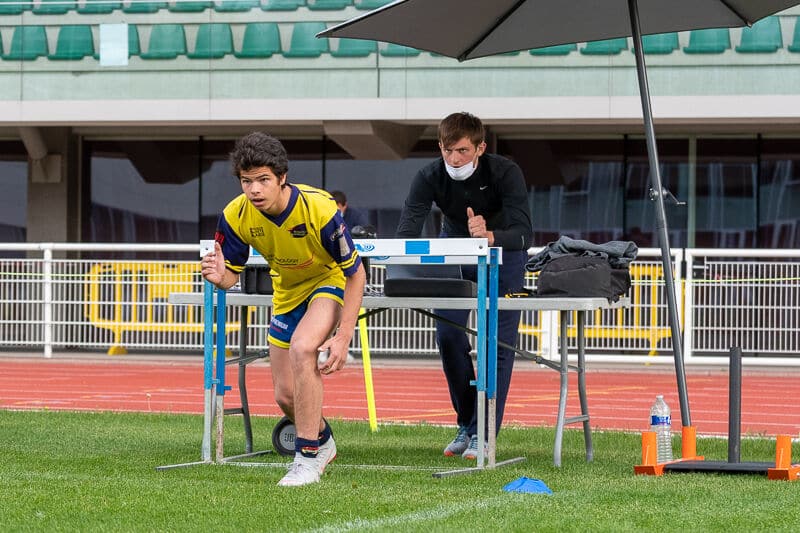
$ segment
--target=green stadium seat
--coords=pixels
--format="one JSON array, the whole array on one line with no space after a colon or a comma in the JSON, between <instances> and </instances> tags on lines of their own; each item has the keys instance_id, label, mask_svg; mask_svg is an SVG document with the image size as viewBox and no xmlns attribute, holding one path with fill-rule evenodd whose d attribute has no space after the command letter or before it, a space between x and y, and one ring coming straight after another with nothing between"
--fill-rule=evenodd
<instances>
[{"instance_id":1,"label":"green stadium seat","mask_svg":"<svg viewBox=\"0 0 800 533\"><path fill-rule=\"evenodd\" d=\"M24 4L19 1L21 0L0 0L0 15L17 15L22 14L24 11L32 9L31 8L30 4Z\"/></svg>"},{"instance_id":2,"label":"green stadium seat","mask_svg":"<svg viewBox=\"0 0 800 533\"><path fill-rule=\"evenodd\" d=\"M662 34L646 35L642 37L643 45L643 50L645 54L657 54L662 55L669 54L680 48L678 33L664 33Z\"/></svg>"},{"instance_id":3,"label":"green stadium seat","mask_svg":"<svg viewBox=\"0 0 800 533\"><path fill-rule=\"evenodd\" d=\"M12 37L9 52L1 57L10 60L34 60L41 56L47 56L49 52L47 37L45 27L40 25L31 25L27 26L19 26L15 27Z\"/></svg>"},{"instance_id":4,"label":"green stadium seat","mask_svg":"<svg viewBox=\"0 0 800 533\"><path fill-rule=\"evenodd\" d=\"M109 14L117 10L122 10L122 2L113 0L84 0L83 3L78 3L77 12L81 14Z\"/></svg>"},{"instance_id":5,"label":"green stadium seat","mask_svg":"<svg viewBox=\"0 0 800 533\"><path fill-rule=\"evenodd\" d=\"M273 22L256 22L248 23L245 27L241 50L237 52L234 50L234 56L238 58L268 58L282 50L279 29L277 23Z\"/></svg>"},{"instance_id":6,"label":"green stadium seat","mask_svg":"<svg viewBox=\"0 0 800 533\"><path fill-rule=\"evenodd\" d=\"M421 52L415 48L405 46L393 43L388 43L388 45L380 51L380 55L387 57L411 57L418 56Z\"/></svg>"},{"instance_id":7,"label":"green stadium seat","mask_svg":"<svg viewBox=\"0 0 800 533\"><path fill-rule=\"evenodd\" d=\"M372 10L385 5L389 3L394 0L354 0L354 4L357 9L362 10Z\"/></svg>"},{"instance_id":8,"label":"green stadium seat","mask_svg":"<svg viewBox=\"0 0 800 533\"><path fill-rule=\"evenodd\" d=\"M256 7L259 7L260 3L258 0L222 0L214 5L214 10L218 12L247 12Z\"/></svg>"},{"instance_id":9,"label":"green stadium seat","mask_svg":"<svg viewBox=\"0 0 800 533\"><path fill-rule=\"evenodd\" d=\"M80 60L87 56L93 57L95 52L94 41L90 25L65 25L60 27L58 34L55 52L47 57L52 60Z\"/></svg>"},{"instance_id":10,"label":"green stadium seat","mask_svg":"<svg viewBox=\"0 0 800 533\"><path fill-rule=\"evenodd\" d=\"M352 0L306 0L306 5L309 10L340 10L344 9L352 4Z\"/></svg>"},{"instance_id":11,"label":"green stadium seat","mask_svg":"<svg viewBox=\"0 0 800 533\"><path fill-rule=\"evenodd\" d=\"M138 56L141 54L140 43L140 39L137 26L134 24L128 24L128 47L129 57L134 56Z\"/></svg>"},{"instance_id":12,"label":"green stadium seat","mask_svg":"<svg viewBox=\"0 0 800 533\"><path fill-rule=\"evenodd\" d=\"M714 29L693 30L690 34L689 45L683 48L684 53L691 54L720 54L731 48L730 36L728 28L712 28Z\"/></svg>"},{"instance_id":13,"label":"green stadium seat","mask_svg":"<svg viewBox=\"0 0 800 533\"><path fill-rule=\"evenodd\" d=\"M283 52L283 56L292 58L303 57L318 57L323 53L329 52L329 39L317 39L316 34L326 29L325 22L296 22L293 28L289 50Z\"/></svg>"},{"instance_id":14,"label":"green stadium seat","mask_svg":"<svg viewBox=\"0 0 800 533\"><path fill-rule=\"evenodd\" d=\"M174 59L181 55L186 55L185 33L182 24L156 24L152 26L147 52L139 55L144 59Z\"/></svg>"},{"instance_id":15,"label":"green stadium seat","mask_svg":"<svg viewBox=\"0 0 800 533\"><path fill-rule=\"evenodd\" d=\"M567 55L571 52L577 49L577 44L573 43L570 44L556 45L542 48L532 49L528 52L532 55L549 56L558 56Z\"/></svg>"},{"instance_id":16,"label":"green stadium seat","mask_svg":"<svg viewBox=\"0 0 800 533\"><path fill-rule=\"evenodd\" d=\"M375 52L377 52L377 42L375 41L358 39L340 38L337 49L330 51L331 55L335 57L366 57Z\"/></svg>"},{"instance_id":17,"label":"green stadium seat","mask_svg":"<svg viewBox=\"0 0 800 533\"><path fill-rule=\"evenodd\" d=\"M228 23L203 23L198 26L198 30L196 38L194 51L188 54L188 57L194 59L217 59L233 53L233 41L231 28Z\"/></svg>"},{"instance_id":18,"label":"green stadium seat","mask_svg":"<svg viewBox=\"0 0 800 533\"><path fill-rule=\"evenodd\" d=\"M584 47L580 49L580 53L586 55L615 55L620 53L628 48L627 38L617 38L611 39L588 42Z\"/></svg>"},{"instance_id":19,"label":"green stadium seat","mask_svg":"<svg viewBox=\"0 0 800 533\"><path fill-rule=\"evenodd\" d=\"M790 52L796 53L800 52L800 15L796 19L794 30L792 43L787 47Z\"/></svg>"},{"instance_id":20,"label":"green stadium seat","mask_svg":"<svg viewBox=\"0 0 800 533\"><path fill-rule=\"evenodd\" d=\"M306 0L266 0L264 4L262 4L262 10L267 11L293 11L306 4Z\"/></svg>"},{"instance_id":21,"label":"green stadium seat","mask_svg":"<svg viewBox=\"0 0 800 533\"><path fill-rule=\"evenodd\" d=\"M751 27L742 29L740 44L734 49L740 53L773 53L783 47L783 42L779 18L776 16L769 16L757 22Z\"/></svg>"},{"instance_id":22,"label":"green stadium seat","mask_svg":"<svg viewBox=\"0 0 800 533\"><path fill-rule=\"evenodd\" d=\"M188 12L193 13L198 12L202 12L213 7L213 2L209 0L173 0L168 6L168 10L171 12L181 12L185 13Z\"/></svg>"},{"instance_id":23,"label":"green stadium seat","mask_svg":"<svg viewBox=\"0 0 800 533\"><path fill-rule=\"evenodd\" d=\"M155 13L162 9L166 9L168 6L167 2L151 1L129 0L127 5L123 4L123 12L128 13Z\"/></svg>"},{"instance_id":24,"label":"green stadium seat","mask_svg":"<svg viewBox=\"0 0 800 533\"><path fill-rule=\"evenodd\" d=\"M34 5L32 10L34 14L44 14L49 15L64 14L76 8L76 2L73 0L39 0L38 5Z\"/></svg>"}]
</instances>

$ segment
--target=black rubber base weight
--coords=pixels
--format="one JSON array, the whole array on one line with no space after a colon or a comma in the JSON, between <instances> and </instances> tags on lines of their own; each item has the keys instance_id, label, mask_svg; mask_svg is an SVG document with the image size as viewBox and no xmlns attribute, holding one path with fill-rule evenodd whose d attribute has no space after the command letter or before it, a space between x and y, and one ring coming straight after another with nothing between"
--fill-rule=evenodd
<instances>
[{"instance_id":1,"label":"black rubber base weight","mask_svg":"<svg viewBox=\"0 0 800 533\"><path fill-rule=\"evenodd\" d=\"M760 474L767 475L769 468L774 468L776 464L767 462L747 462L731 463L724 461L682 461L664 465L665 472L694 472L730 474Z\"/></svg>"}]
</instances>

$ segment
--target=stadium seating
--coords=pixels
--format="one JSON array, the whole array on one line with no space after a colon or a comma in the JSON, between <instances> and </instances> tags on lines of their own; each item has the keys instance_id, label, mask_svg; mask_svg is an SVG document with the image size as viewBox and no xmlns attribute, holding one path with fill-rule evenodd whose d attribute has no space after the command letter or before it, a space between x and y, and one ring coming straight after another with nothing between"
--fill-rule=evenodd
<instances>
[{"instance_id":1,"label":"stadium seating","mask_svg":"<svg viewBox=\"0 0 800 533\"><path fill-rule=\"evenodd\" d=\"M168 10L172 12L181 12L185 13L202 12L214 6L213 2L209 0L173 0L168 6Z\"/></svg>"},{"instance_id":2,"label":"stadium seating","mask_svg":"<svg viewBox=\"0 0 800 533\"><path fill-rule=\"evenodd\" d=\"M45 27L40 25L30 25L28 26L19 26L15 27L12 37L9 52L2 57L8 60L34 60L41 56L47 56L49 52L47 37Z\"/></svg>"},{"instance_id":3,"label":"stadium seating","mask_svg":"<svg viewBox=\"0 0 800 533\"><path fill-rule=\"evenodd\" d=\"M234 50L234 56L238 58L268 58L282 50L278 25L273 22L257 22L247 24L245 27L241 50L237 52Z\"/></svg>"},{"instance_id":4,"label":"stadium seating","mask_svg":"<svg viewBox=\"0 0 800 533\"><path fill-rule=\"evenodd\" d=\"M412 57L420 55L420 51L414 48L396 44L394 43L389 43L386 47L380 50L380 55L387 57Z\"/></svg>"},{"instance_id":5,"label":"stadium seating","mask_svg":"<svg viewBox=\"0 0 800 533\"><path fill-rule=\"evenodd\" d=\"M204 23L199 25L193 52L187 54L189 58L196 59L217 59L233 53L233 39L230 25L226 23Z\"/></svg>"},{"instance_id":6,"label":"stadium seating","mask_svg":"<svg viewBox=\"0 0 800 533\"><path fill-rule=\"evenodd\" d=\"M314 57L318 57L323 53L329 52L329 43L328 39L317 39L316 34L326 29L325 22L296 22L293 27L290 46L289 50L283 52L284 57L297 58Z\"/></svg>"},{"instance_id":7,"label":"stadium seating","mask_svg":"<svg viewBox=\"0 0 800 533\"><path fill-rule=\"evenodd\" d=\"M789 52L797 53L800 52L800 17L797 17L794 28L793 39L791 43L788 47Z\"/></svg>"},{"instance_id":8,"label":"stadium seating","mask_svg":"<svg viewBox=\"0 0 800 533\"><path fill-rule=\"evenodd\" d=\"M76 8L76 2L67 0L39 0L38 6L35 3L32 10L34 14L42 14L51 15L64 14Z\"/></svg>"},{"instance_id":9,"label":"stadium seating","mask_svg":"<svg viewBox=\"0 0 800 533\"><path fill-rule=\"evenodd\" d=\"M336 49L331 49L331 55L335 57L365 57L377 51L377 42L368 40L341 38Z\"/></svg>"},{"instance_id":10,"label":"stadium seating","mask_svg":"<svg viewBox=\"0 0 800 533\"><path fill-rule=\"evenodd\" d=\"M129 4L123 4L123 12L128 13L155 13L162 9L166 9L168 6L167 2L155 1L151 1L129 0Z\"/></svg>"},{"instance_id":11,"label":"stadium seating","mask_svg":"<svg viewBox=\"0 0 800 533\"><path fill-rule=\"evenodd\" d=\"M85 57L93 57L95 53L94 43L91 26L87 25L65 25L60 27L57 40L55 52L47 57L52 60L79 60Z\"/></svg>"},{"instance_id":12,"label":"stadium seating","mask_svg":"<svg viewBox=\"0 0 800 533\"><path fill-rule=\"evenodd\" d=\"M364 10L372 10L387 4L394 0L354 0L354 4L357 9Z\"/></svg>"},{"instance_id":13,"label":"stadium seating","mask_svg":"<svg viewBox=\"0 0 800 533\"><path fill-rule=\"evenodd\" d=\"M106 0L83 0L83 3L79 2L77 6L77 12L83 14L109 14L117 10L122 10L122 1Z\"/></svg>"},{"instance_id":14,"label":"stadium seating","mask_svg":"<svg viewBox=\"0 0 800 533\"><path fill-rule=\"evenodd\" d=\"M646 35L642 37L643 50L645 54L657 54L662 55L669 54L680 48L678 33L664 33L662 34Z\"/></svg>"},{"instance_id":15,"label":"stadium seating","mask_svg":"<svg viewBox=\"0 0 800 533\"><path fill-rule=\"evenodd\" d=\"M140 39L137 26L134 24L128 24L128 47L129 57L134 56L138 56L141 54L140 43Z\"/></svg>"},{"instance_id":16,"label":"stadium seating","mask_svg":"<svg viewBox=\"0 0 800 533\"><path fill-rule=\"evenodd\" d=\"M31 6L27 4L20 3L19 0L0 0L0 15L17 15L22 13L26 10L30 10Z\"/></svg>"},{"instance_id":17,"label":"stadium seating","mask_svg":"<svg viewBox=\"0 0 800 533\"><path fill-rule=\"evenodd\" d=\"M299 9L297 8L306 4L306 0L266 0L262 5L262 10L267 11L293 11Z\"/></svg>"},{"instance_id":18,"label":"stadium seating","mask_svg":"<svg viewBox=\"0 0 800 533\"><path fill-rule=\"evenodd\" d=\"M220 0L222 1L214 5L214 10L218 12L246 12L260 5L259 0Z\"/></svg>"},{"instance_id":19,"label":"stadium seating","mask_svg":"<svg viewBox=\"0 0 800 533\"><path fill-rule=\"evenodd\" d=\"M778 17L774 16L770 16L757 22L751 27L742 29L740 45L736 47L736 51L740 53L773 53L783 47L783 42L780 24Z\"/></svg>"},{"instance_id":20,"label":"stadium seating","mask_svg":"<svg viewBox=\"0 0 800 533\"><path fill-rule=\"evenodd\" d=\"M306 0L306 5L309 10L340 10L352 5L352 0Z\"/></svg>"},{"instance_id":21,"label":"stadium seating","mask_svg":"<svg viewBox=\"0 0 800 533\"><path fill-rule=\"evenodd\" d=\"M711 29L695 30L690 33L689 45L683 48L684 53L691 54L720 54L731 48L729 29L725 28L715 28Z\"/></svg>"},{"instance_id":22,"label":"stadium seating","mask_svg":"<svg viewBox=\"0 0 800 533\"><path fill-rule=\"evenodd\" d=\"M616 38L614 39L602 40L598 41L588 42L584 47L580 49L580 54L591 55L616 55L628 49L627 38Z\"/></svg>"},{"instance_id":23,"label":"stadium seating","mask_svg":"<svg viewBox=\"0 0 800 533\"><path fill-rule=\"evenodd\" d=\"M567 55L571 52L577 49L577 44L573 43L569 44L557 45L542 48L532 49L528 52L532 55L543 56L560 56Z\"/></svg>"},{"instance_id":24,"label":"stadium seating","mask_svg":"<svg viewBox=\"0 0 800 533\"><path fill-rule=\"evenodd\" d=\"M144 59L174 59L180 55L185 55L187 51L186 47L184 27L180 24L157 24L152 26L147 52L139 55Z\"/></svg>"}]
</instances>

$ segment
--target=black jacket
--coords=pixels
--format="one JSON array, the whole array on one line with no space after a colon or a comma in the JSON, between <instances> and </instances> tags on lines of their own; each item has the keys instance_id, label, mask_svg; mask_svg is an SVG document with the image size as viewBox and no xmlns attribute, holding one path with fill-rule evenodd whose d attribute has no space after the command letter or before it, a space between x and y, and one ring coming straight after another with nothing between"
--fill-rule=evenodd
<instances>
[{"instance_id":1,"label":"black jacket","mask_svg":"<svg viewBox=\"0 0 800 533\"><path fill-rule=\"evenodd\" d=\"M475 173L465 181L455 181L447 174L442 157L420 169L414 179L404 205L396 233L398 237L420 237L426 218L434 203L440 208L444 216L442 236L451 237L470 237L467 224L467 207L471 207L476 215L482 215L487 223L487 229L494 233L495 245L507 250L524 250L529 248L532 230L528 208L526 184L520 166L503 157L493 154L485 154L480 157Z\"/></svg>"}]
</instances>

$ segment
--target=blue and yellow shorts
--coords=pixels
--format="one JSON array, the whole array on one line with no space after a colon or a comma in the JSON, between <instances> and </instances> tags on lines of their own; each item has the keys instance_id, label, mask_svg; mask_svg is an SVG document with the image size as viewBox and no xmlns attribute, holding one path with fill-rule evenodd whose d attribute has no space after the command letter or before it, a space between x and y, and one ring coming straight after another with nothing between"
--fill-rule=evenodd
<instances>
[{"instance_id":1,"label":"blue and yellow shorts","mask_svg":"<svg viewBox=\"0 0 800 533\"><path fill-rule=\"evenodd\" d=\"M272 316L269 327L268 342L282 348L289 348L291 338L297 326L302 318L305 314L311 301L319 297L332 299L343 305L344 289L334 286L319 286L310 295L310 296L299 305L287 313Z\"/></svg>"}]
</instances>

